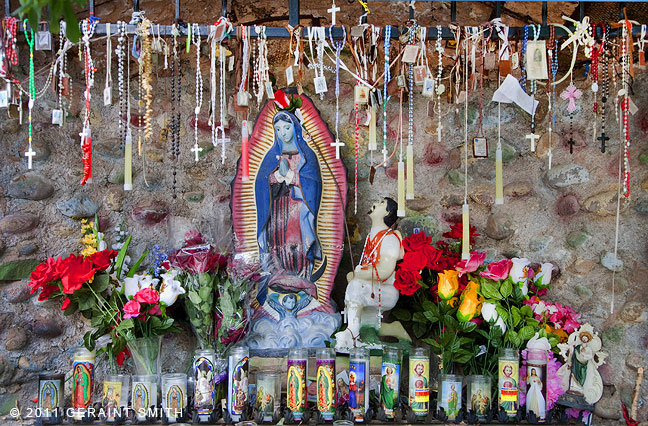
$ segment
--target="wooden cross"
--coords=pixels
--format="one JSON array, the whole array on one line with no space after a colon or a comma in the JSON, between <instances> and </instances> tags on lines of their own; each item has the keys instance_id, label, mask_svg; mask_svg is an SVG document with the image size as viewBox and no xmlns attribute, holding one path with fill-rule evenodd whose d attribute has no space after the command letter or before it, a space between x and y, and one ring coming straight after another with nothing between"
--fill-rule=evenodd
<instances>
[{"instance_id":1,"label":"wooden cross","mask_svg":"<svg viewBox=\"0 0 648 426\"><path fill-rule=\"evenodd\" d=\"M610 139L611 138L607 137L605 133L602 133L597 139L601 141L601 152L604 153L605 153L606 149L606 141Z\"/></svg>"},{"instance_id":2,"label":"wooden cross","mask_svg":"<svg viewBox=\"0 0 648 426\"><path fill-rule=\"evenodd\" d=\"M333 6L326 11L332 15L332 26L335 26L336 24L336 12L338 12L341 10L338 6L337 8L334 1L332 4L332 5Z\"/></svg>"},{"instance_id":3,"label":"wooden cross","mask_svg":"<svg viewBox=\"0 0 648 426\"><path fill-rule=\"evenodd\" d=\"M340 157L340 147L342 147L346 145L338 139L336 137L336 141L330 145L336 148L336 159L339 159Z\"/></svg>"},{"instance_id":4,"label":"wooden cross","mask_svg":"<svg viewBox=\"0 0 648 426\"><path fill-rule=\"evenodd\" d=\"M540 137L540 136L533 133L529 134L528 134L524 137L529 140L530 140L531 146L531 152L535 152L535 147L536 139L537 141Z\"/></svg>"},{"instance_id":5,"label":"wooden cross","mask_svg":"<svg viewBox=\"0 0 648 426\"><path fill-rule=\"evenodd\" d=\"M199 147L197 143L195 143L193 148L191 148L191 152L194 152L195 156L195 162L198 162L199 160L199 153L204 150L203 149L202 147Z\"/></svg>"},{"instance_id":6,"label":"wooden cross","mask_svg":"<svg viewBox=\"0 0 648 426\"><path fill-rule=\"evenodd\" d=\"M34 152L31 146L30 144L29 149L24 155L27 157L28 157L28 169L32 170L32 159L35 154L36 156L36 152Z\"/></svg>"}]
</instances>

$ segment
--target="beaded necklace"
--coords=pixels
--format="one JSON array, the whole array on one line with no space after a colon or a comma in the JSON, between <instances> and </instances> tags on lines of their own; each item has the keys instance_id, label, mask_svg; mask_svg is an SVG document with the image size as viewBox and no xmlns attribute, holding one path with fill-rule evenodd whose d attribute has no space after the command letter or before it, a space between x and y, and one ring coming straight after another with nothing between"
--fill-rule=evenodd
<instances>
[{"instance_id":1,"label":"beaded necklace","mask_svg":"<svg viewBox=\"0 0 648 426\"><path fill-rule=\"evenodd\" d=\"M125 141L127 124L130 118L127 116L126 105L127 102L126 83L124 75L124 61L128 53L128 48L126 47L128 38L126 32L127 24L121 20L117 22L118 43L115 50L118 60L118 84L119 106L119 112L120 118L118 121L118 127L122 148Z\"/></svg>"},{"instance_id":2,"label":"beaded necklace","mask_svg":"<svg viewBox=\"0 0 648 426\"><path fill-rule=\"evenodd\" d=\"M606 136L606 109L609 93L609 81L610 77L609 72L609 61L610 55L609 50L609 46L606 44L602 45L603 65L603 81L602 85L601 110L601 135L597 138L601 143L601 152L605 154L606 148L606 141L610 139L610 138ZM605 39L609 29L607 25L603 29L604 39L603 43L605 43Z\"/></svg>"},{"instance_id":3,"label":"beaded necklace","mask_svg":"<svg viewBox=\"0 0 648 426\"><path fill-rule=\"evenodd\" d=\"M590 69L590 77L592 82L591 89L594 95L593 106L593 141L596 142L598 109L599 73L599 58L605 46L606 39L605 26L602 25L603 35L599 49L593 48L592 53L592 59ZM596 33L596 25L592 24L591 30L593 35Z\"/></svg>"},{"instance_id":4,"label":"beaded necklace","mask_svg":"<svg viewBox=\"0 0 648 426\"><path fill-rule=\"evenodd\" d=\"M406 199L414 199L414 181L413 170L414 166L413 161L413 147L414 133L413 129L414 115L414 75L413 73L414 63L408 63L408 133L407 156L407 175L406 180L407 184ZM416 37L419 26L414 22L409 31L409 44L416 44Z\"/></svg>"},{"instance_id":5,"label":"beaded necklace","mask_svg":"<svg viewBox=\"0 0 648 426\"><path fill-rule=\"evenodd\" d=\"M32 159L35 154L32 148L32 114L35 98L35 86L34 82L35 78L34 63L34 33L31 27L28 31L27 24L27 19L23 23L23 27L26 39L30 49L29 70L29 92L28 115L28 151L24 154L27 158L28 164L28 169L32 170Z\"/></svg>"},{"instance_id":6,"label":"beaded necklace","mask_svg":"<svg viewBox=\"0 0 648 426\"><path fill-rule=\"evenodd\" d=\"M529 25L524 25L524 36L522 44L520 59L520 66L521 70L520 85L526 94L526 86L527 76L525 63L526 61L526 57L527 47L529 35Z\"/></svg>"},{"instance_id":7,"label":"beaded necklace","mask_svg":"<svg viewBox=\"0 0 648 426\"><path fill-rule=\"evenodd\" d=\"M85 99L85 111L83 129L80 135L81 139L81 146L83 153L83 158L82 160L84 168L81 182L81 186L92 182L92 143L90 127L90 89L94 84L94 74L96 70L92 59L90 45L90 40L94 34L99 18L91 16L83 20L82 27L82 40L84 44L83 53L85 57L85 78L86 82Z\"/></svg>"},{"instance_id":8,"label":"beaded necklace","mask_svg":"<svg viewBox=\"0 0 648 426\"><path fill-rule=\"evenodd\" d=\"M339 82L340 68L340 55L346 43L346 30L344 26L342 26L343 36L337 43L333 38L333 24L329 29L329 35L331 44L335 50L335 60L336 64L335 73L336 77L335 84L336 108L335 113L335 134L336 138L334 143L332 145L336 150L336 159L340 159L340 148L346 145L342 142L340 142L338 129L339 121L339 102L340 86Z\"/></svg>"},{"instance_id":9,"label":"beaded necklace","mask_svg":"<svg viewBox=\"0 0 648 426\"><path fill-rule=\"evenodd\" d=\"M179 107L181 100L181 77L182 73L180 65L180 60L178 52L178 41L179 31L175 23L172 25L173 43L173 54L171 64L171 151L173 163L173 188L172 197L177 199L177 165L180 152L180 126L181 120Z\"/></svg>"},{"instance_id":10,"label":"beaded necklace","mask_svg":"<svg viewBox=\"0 0 648 426\"><path fill-rule=\"evenodd\" d=\"M149 143L152 139L152 107L153 97L152 74L152 51L151 28L151 21L145 18L138 26L138 34L141 39L141 53L139 59L141 82L140 88L144 91L145 109L145 113L143 118L144 122L144 141Z\"/></svg>"},{"instance_id":11,"label":"beaded necklace","mask_svg":"<svg viewBox=\"0 0 648 426\"><path fill-rule=\"evenodd\" d=\"M58 57L58 79L57 108L52 111L52 124L63 126L64 122L65 122L66 112L69 108L71 101L66 106L66 102L64 99L64 94L66 83L69 89L70 88L69 79L67 72L67 43L65 22L61 22L59 41L59 49L57 53Z\"/></svg>"},{"instance_id":12,"label":"beaded necklace","mask_svg":"<svg viewBox=\"0 0 648 426\"><path fill-rule=\"evenodd\" d=\"M437 136L438 142L440 143L442 139L442 132L441 101L441 94L443 94L445 90L445 86L441 83L443 68L443 55L444 49L441 42L442 34L442 29L440 24L436 26L437 33L437 37L435 45L435 49L438 54L438 65L436 81L435 85L435 89L437 96L437 100L436 102L438 119Z\"/></svg>"},{"instance_id":13,"label":"beaded necklace","mask_svg":"<svg viewBox=\"0 0 648 426\"><path fill-rule=\"evenodd\" d=\"M198 144L198 120L203 101L203 78L200 66L200 46L201 42L200 29L198 24L194 22L192 29L192 42L196 49L196 67L195 90L195 96L196 106L194 112L194 145L191 150L194 154L194 159L197 163L199 159L199 154L203 149Z\"/></svg>"},{"instance_id":14,"label":"beaded necklace","mask_svg":"<svg viewBox=\"0 0 648 426\"><path fill-rule=\"evenodd\" d=\"M623 181L623 194L627 199L630 195L630 168L629 155L630 143L629 120L629 88L628 77L630 73L629 43L632 43L631 30L632 32L632 24L626 19L622 28L622 46L621 50L622 70L622 87L618 94L624 97L621 102L622 118L624 144L623 149L623 162L624 166Z\"/></svg>"},{"instance_id":15,"label":"beaded necklace","mask_svg":"<svg viewBox=\"0 0 648 426\"><path fill-rule=\"evenodd\" d=\"M256 89L256 93L257 103L260 107L264 94L266 91L266 84L269 80L269 67L267 55L268 51L267 46L266 26L256 26L255 30L257 33L257 44L258 52L255 63L254 78Z\"/></svg>"},{"instance_id":16,"label":"beaded necklace","mask_svg":"<svg viewBox=\"0 0 648 426\"><path fill-rule=\"evenodd\" d=\"M248 95L246 91L247 85L247 80L249 57L249 27L241 26L241 35L243 43L242 54L242 69L241 80L237 96L237 104L240 106L248 106ZM242 179L243 183L249 181L249 158L248 147L249 139L247 121L247 112L245 112L241 127L241 142L242 146L241 151L241 159Z\"/></svg>"},{"instance_id":17,"label":"beaded necklace","mask_svg":"<svg viewBox=\"0 0 648 426\"><path fill-rule=\"evenodd\" d=\"M550 28L550 37L548 45L549 53L551 61L551 78L550 83L551 89L549 110L551 111L551 122L549 130L550 134L549 138L548 161L548 169L551 170L552 162L552 152L551 135L555 128L556 119L555 108L555 90L556 84L555 84L558 67L558 44L555 39L555 28L552 24Z\"/></svg>"},{"instance_id":18,"label":"beaded necklace","mask_svg":"<svg viewBox=\"0 0 648 426\"><path fill-rule=\"evenodd\" d=\"M384 45L384 53L385 57L384 64L384 73L383 96L383 147L382 151L383 157L383 163L386 164L388 151L387 146L387 113L388 91L388 82L391 80L390 65L391 30L391 26L387 24L385 28Z\"/></svg>"},{"instance_id":19,"label":"beaded necklace","mask_svg":"<svg viewBox=\"0 0 648 426\"><path fill-rule=\"evenodd\" d=\"M4 63L1 72L3 77L10 77L10 67L18 65L18 56L16 46L16 39L18 23L18 19L14 17L6 17L4 23L5 32L4 43L4 54L8 61L6 70L4 67Z\"/></svg>"}]
</instances>

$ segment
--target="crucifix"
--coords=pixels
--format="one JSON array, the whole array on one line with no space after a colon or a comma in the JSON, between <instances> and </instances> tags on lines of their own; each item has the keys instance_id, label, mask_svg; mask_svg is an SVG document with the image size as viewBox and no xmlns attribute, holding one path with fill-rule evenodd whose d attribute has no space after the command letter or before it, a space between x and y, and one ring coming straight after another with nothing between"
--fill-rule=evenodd
<instances>
[{"instance_id":1,"label":"crucifix","mask_svg":"<svg viewBox=\"0 0 648 426\"><path fill-rule=\"evenodd\" d=\"M331 146L336 148L336 159L339 159L340 157L340 148L346 145L342 142L337 138L336 138L335 142L332 143Z\"/></svg>"},{"instance_id":2,"label":"crucifix","mask_svg":"<svg viewBox=\"0 0 648 426\"><path fill-rule=\"evenodd\" d=\"M30 144L28 151L23 154L27 157L28 157L28 169L32 170L32 159L36 154L36 152L34 152Z\"/></svg>"},{"instance_id":3,"label":"crucifix","mask_svg":"<svg viewBox=\"0 0 648 426\"><path fill-rule=\"evenodd\" d=\"M605 133L603 132L597 139L601 141L601 152L604 153L605 153L606 149L606 141L610 139L611 138L607 137Z\"/></svg>"},{"instance_id":4,"label":"crucifix","mask_svg":"<svg viewBox=\"0 0 648 426\"><path fill-rule=\"evenodd\" d=\"M530 133L525 136L526 139L530 140L531 152L535 152L536 140L537 140L541 137L540 136L535 134L536 133Z\"/></svg>"},{"instance_id":5,"label":"crucifix","mask_svg":"<svg viewBox=\"0 0 648 426\"><path fill-rule=\"evenodd\" d=\"M336 12L338 12L341 10L338 6L337 8L334 1L332 4L332 7L327 10L328 13L332 15L332 20L331 18L332 26L334 26L336 25Z\"/></svg>"},{"instance_id":6,"label":"crucifix","mask_svg":"<svg viewBox=\"0 0 648 426\"><path fill-rule=\"evenodd\" d=\"M199 160L199 153L203 151L203 148L198 146L198 145L199 144L195 143L193 148L191 148L190 152L194 152L195 156L195 162L198 162Z\"/></svg>"}]
</instances>

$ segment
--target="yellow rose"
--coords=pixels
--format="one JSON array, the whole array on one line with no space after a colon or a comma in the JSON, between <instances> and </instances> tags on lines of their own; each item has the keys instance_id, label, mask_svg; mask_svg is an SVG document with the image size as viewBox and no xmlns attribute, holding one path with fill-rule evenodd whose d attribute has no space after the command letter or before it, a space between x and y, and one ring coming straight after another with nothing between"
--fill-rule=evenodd
<instances>
[{"instance_id":1,"label":"yellow rose","mask_svg":"<svg viewBox=\"0 0 648 426\"><path fill-rule=\"evenodd\" d=\"M458 289L459 285L458 279L459 271L453 270L447 270L438 274L438 294L441 299L446 300L450 299L454 296Z\"/></svg>"}]
</instances>

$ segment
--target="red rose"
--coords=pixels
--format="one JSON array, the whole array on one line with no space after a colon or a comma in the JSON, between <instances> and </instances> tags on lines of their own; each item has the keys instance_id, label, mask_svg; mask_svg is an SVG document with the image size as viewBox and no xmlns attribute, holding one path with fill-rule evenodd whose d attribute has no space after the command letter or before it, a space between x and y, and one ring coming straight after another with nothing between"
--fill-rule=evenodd
<instances>
[{"instance_id":1,"label":"red rose","mask_svg":"<svg viewBox=\"0 0 648 426\"><path fill-rule=\"evenodd\" d=\"M412 252L406 252L402 263L400 268L408 269L414 271L420 271L426 267L428 261L427 257L423 251L414 251Z\"/></svg>"},{"instance_id":2,"label":"red rose","mask_svg":"<svg viewBox=\"0 0 648 426\"><path fill-rule=\"evenodd\" d=\"M49 284L42 287L38 299L40 301L45 301L49 299L50 295L60 289L57 285L54 285ZM32 294L33 292L35 290L32 290Z\"/></svg>"},{"instance_id":3,"label":"red rose","mask_svg":"<svg viewBox=\"0 0 648 426\"><path fill-rule=\"evenodd\" d=\"M498 262L492 262L487 265L487 271L481 271L480 274L483 277L496 281L500 281L504 280L508 277L510 269L512 265L512 261L509 259L504 259Z\"/></svg>"},{"instance_id":4,"label":"red rose","mask_svg":"<svg viewBox=\"0 0 648 426\"><path fill-rule=\"evenodd\" d=\"M428 245L424 247L423 252L425 255L427 259L426 267L430 269L432 269L435 264L437 263L440 258L442 254L442 251L436 249L430 245Z\"/></svg>"},{"instance_id":5,"label":"red rose","mask_svg":"<svg viewBox=\"0 0 648 426\"><path fill-rule=\"evenodd\" d=\"M118 354L116 358L116 361L119 366L122 366L124 361L126 357L131 355L129 350L128 347L125 347L123 351Z\"/></svg>"},{"instance_id":6,"label":"red rose","mask_svg":"<svg viewBox=\"0 0 648 426\"><path fill-rule=\"evenodd\" d=\"M32 294L40 288L45 288L45 286L61 277L61 270L60 265L62 262L60 256L57 260L51 257L46 259L46 261L38 265L35 270L31 273L30 277L31 281L28 285L32 288L31 293Z\"/></svg>"},{"instance_id":7,"label":"red rose","mask_svg":"<svg viewBox=\"0 0 648 426\"><path fill-rule=\"evenodd\" d=\"M134 297L136 301L140 303L155 304L159 301L159 293L155 289L149 288L143 288L136 293Z\"/></svg>"},{"instance_id":8,"label":"red rose","mask_svg":"<svg viewBox=\"0 0 648 426\"><path fill-rule=\"evenodd\" d=\"M89 258L92 262L95 269L99 271L103 271L107 269L111 264L111 260L117 256L118 252L114 250L102 250L91 255Z\"/></svg>"},{"instance_id":9,"label":"red rose","mask_svg":"<svg viewBox=\"0 0 648 426\"><path fill-rule=\"evenodd\" d=\"M162 314L162 312L159 305L156 304L147 311L148 315L155 316L153 315L161 316Z\"/></svg>"},{"instance_id":10,"label":"red rose","mask_svg":"<svg viewBox=\"0 0 648 426\"><path fill-rule=\"evenodd\" d=\"M421 277L418 271L413 271L401 268L396 271L394 286L400 293L404 295L411 295L415 294L420 287L417 281Z\"/></svg>"},{"instance_id":11,"label":"red rose","mask_svg":"<svg viewBox=\"0 0 648 426\"><path fill-rule=\"evenodd\" d=\"M71 302L69 298L70 297L66 297L61 307L61 310L65 310L70 306Z\"/></svg>"},{"instance_id":12,"label":"red rose","mask_svg":"<svg viewBox=\"0 0 648 426\"><path fill-rule=\"evenodd\" d=\"M124 305L123 309L124 313L123 317L124 319L136 317L140 314L141 304L135 300L130 300Z\"/></svg>"},{"instance_id":13,"label":"red rose","mask_svg":"<svg viewBox=\"0 0 648 426\"><path fill-rule=\"evenodd\" d=\"M72 255L63 261L65 265L65 271L61 279L63 286L63 292L66 294L72 294L81 288L83 284L94 277L95 271L90 260L81 256Z\"/></svg>"},{"instance_id":14,"label":"red rose","mask_svg":"<svg viewBox=\"0 0 648 426\"><path fill-rule=\"evenodd\" d=\"M421 249L425 246L431 244L431 237L428 237L424 232L420 232L411 235L403 239L403 246L406 251L417 251Z\"/></svg>"}]
</instances>

